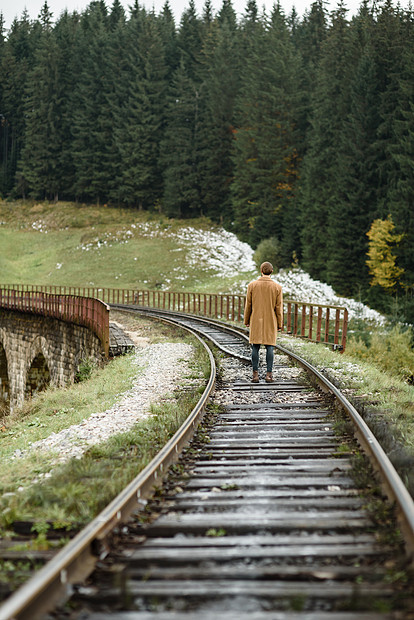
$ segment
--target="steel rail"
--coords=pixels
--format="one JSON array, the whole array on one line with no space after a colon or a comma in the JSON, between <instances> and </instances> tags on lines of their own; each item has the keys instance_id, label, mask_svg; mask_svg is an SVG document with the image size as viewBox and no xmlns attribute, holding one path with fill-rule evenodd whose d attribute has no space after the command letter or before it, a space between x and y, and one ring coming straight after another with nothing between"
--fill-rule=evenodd
<instances>
[{"instance_id":1,"label":"steel rail","mask_svg":"<svg viewBox=\"0 0 414 620\"><path fill-rule=\"evenodd\" d=\"M203 415L206 404L215 385L216 367L212 353L206 344L197 334L186 327L181 326L197 338L208 352L210 363L210 376L206 387L198 403L181 427L146 467L96 518L81 531L49 562L7 600L0 606L0 620L35 620L69 597L71 592L71 584L87 577L92 571L99 556L100 547L104 548L104 539L114 528L124 522L132 512L138 508L143 508L156 487L160 485L163 477L171 464L177 460L182 449L189 441L194 434ZM171 322L164 318L159 320Z\"/></svg>"},{"instance_id":2,"label":"steel rail","mask_svg":"<svg viewBox=\"0 0 414 620\"><path fill-rule=\"evenodd\" d=\"M171 310L154 308L145 306L135 305L129 305L114 303L109 303L110 308L115 309L124 310L130 312L135 312L151 314L158 316L165 316L172 319L180 317L209 325L213 324L214 325L221 328L224 332L233 333L238 335L243 334L243 328L229 324L220 319L216 319L193 314L191 313L179 312Z\"/></svg>"},{"instance_id":3,"label":"steel rail","mask_svg":"<svg viewBox=\"0 0 414 620\"><path fill-rule=\"evenodd\" d=\"M407 554L412 564L414 564L414 502L412 498L390 460L369 427L355 408L336 386L311 364L293 352L277 344L276 349L291 358L314 376L322 389L332 394L353 423L355 430L355 435L361 447L367 456L373 468L379 475L381 486L390 501L396 504L397 510L397 517L403 536ZM238 334L248 341L247 330L231 327L231 331ZM193 315L180 315L201 323L210 322ZM220 326L220 321L214 321L215 325Z\"/></svg>"},{"instance_id":4,"label":"steel rail","mask_svg":"<svg viewBox=\"0 0 414 620\"><path fill-rule=\"evenodd\" d=\"M414 502L408 491L391 462L371 430L355 408L341 392L324 375L308 362L291 351L277 344L277 349L293 359L305 369L314 375L322 389L333 394L336 399L345 412L349 415L356 429L356 436L362 448L367 455L374 470L380 474L380 480L382 488L390 501L396 504L397 510L397 518L402 531L406 550L412 564L414 563Z\"/></svg>"},{"instance_id":5,"label":"steel rail","mask_svg":"<svg viewBox=\"0 0 414 620\"><path fill-rule=\"evenodd\" d=\"M178 316L193 323L199 323L202 325L213 325L220 329L221 331L238 337L245 336L239 328L229 325L219 320L206 318L186 313L179 313L172 311L149 308L142 306L127 306L119 304L110 304L111 308L133 313L138 312L142 315L159 318L160 317L167 317L172 323L183 325L180 321L174 321L174 317ZM216 340L210 335L201 330L195 330L228 354L247 361L250 360L250 356L243 356L233 351ZM193 325L190 329L195 329ZM247 344L249 344L247 337Z\"/></svg>"},{"instance_id":6,"label":"steel rail","mask_svg":"<svg viewBox=\"0 0 414 620\"><path fill-rule=\"evenodd\" d=\"M188 433L180 445L186 443L193 432L199 419L195 420L193 411L187 421L156 457L104 511L81 532L47 565L4 603L0 610L0 620L35 620L38 614L50 609L61 598L69 595L71 584L90 573L93 568L97 556L96 545L104 542L105 536L125 519L134 509L145 504L145 498L150 495L155 485L159 483L168 466L178 458L179 452L178 445L173 447L173 441L185 426ZM276 345L277 350L291 358L314 376L322 389L333 394L337 401L349 416L356 428L356 435L363 450L367 454L374 469L380 473L381 483L385 492L392 502L396 503L399 523L403 533L407 553L412 563L414 550L414 503L390 461L371 431L357 411L340 391L319 371L307 361L280 345ZM119 308L153 316L165 322L177 325L194 334L192 329L182 325L180 318L214 325L226 331L230 330L248 341L247 330L238 329L220 322L203 319L191 315L162 311L147 312L148 308L132 306ZM209 383L203 395L210 394L215 384L211 374ZM214 360L209 349L198 335L194 333L208 350L213 368ZM167 452L170 460L162 458ZM203 409L208 398L205 396ZM44 598L48 599L48 604L44 603Z\"/></svg>"}]
</instances>

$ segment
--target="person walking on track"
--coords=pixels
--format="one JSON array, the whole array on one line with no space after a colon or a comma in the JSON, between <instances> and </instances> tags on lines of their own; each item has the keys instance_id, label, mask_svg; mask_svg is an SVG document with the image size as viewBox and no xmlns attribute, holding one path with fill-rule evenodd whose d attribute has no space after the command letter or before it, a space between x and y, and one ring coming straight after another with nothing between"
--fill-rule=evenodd
<instances>
[{"instance_id":1,"label":"person walking on track","mask_svg":"<svg viewBox=\"0 0 414 620\"><path fill-rule=\"evenodd\" d=\"M265 381L270 383L274 380L272 375L274 355L274 347L276 343L278 329L283 326L283 297L281 285L270 278L274 268L270 262L263 262L260 268L261 276L248 284L244 314L244 324L250 328L249 341L252 346L252 362L253 372L252 383L259 383L259 354L261 345L266 345L266 361L267 369Z\"/></svg>"}]
</instances>

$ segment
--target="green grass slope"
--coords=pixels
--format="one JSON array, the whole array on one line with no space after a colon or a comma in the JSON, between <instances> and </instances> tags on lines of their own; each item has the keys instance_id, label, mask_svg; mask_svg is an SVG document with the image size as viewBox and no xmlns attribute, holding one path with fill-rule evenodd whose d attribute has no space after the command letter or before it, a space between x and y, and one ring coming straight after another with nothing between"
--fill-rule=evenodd
<instances>
[{"instance_id":1,"label":"green grass slope","mask_svg":"<svg viewBox=\"0 0 414 620\"><path fill-rule=\"evenodd\" d=\"M188 221L171 220L142 211L61 203L54 204L44 203L0 201L0 283L18 283L44 285L50 284L66 286L94 286L114 288L157 289L209 292L232 292L255 274L250 268L243 272L213 268L211 248L203 247L205 233L217 236L213 239L215 264L220 264L220 229L204 218Z\"/></svg>"},{"instance_id":2,"label":"green grass slope","mask_svg":"<svg viewBox=\"0 0 414 620\"><path fill-rule=\"evenodd\" d=\"M179 221L140 211L64 203L53 204L45 203L0 201L0 283L19 283L45 285L86 286L219 293L243 293L247 282L256 275L249 246L231 241L235 254L232 262L224 231L205 219ZM382 326L370 336L370 349L350 336L346 354L332 353L322 346L290 339L291 346L298 348L303 355L348 391L350 397L372 427L404 477L410 489L414 494L414 389L412 381L414 362L410 332L390 331L387 336Z\"/></svg>"}]
</instances>

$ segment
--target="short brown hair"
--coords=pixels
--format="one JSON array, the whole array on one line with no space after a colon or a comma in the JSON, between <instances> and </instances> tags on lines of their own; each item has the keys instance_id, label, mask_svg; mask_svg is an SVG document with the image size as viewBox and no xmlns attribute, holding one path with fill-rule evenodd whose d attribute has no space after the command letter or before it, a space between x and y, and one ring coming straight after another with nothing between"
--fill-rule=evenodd
<instances>
[{"instance_id":1,"label":"short brown hair","mask_svg":"<svg viewBox=\"0 0 414 620\"><path fill-rule=\"evenodd\" d=\"M271 263L269 262L263 262L260 268L261 272L265 275L270 275L273 271L273 267Z\"/></svg>"}]
</instances>

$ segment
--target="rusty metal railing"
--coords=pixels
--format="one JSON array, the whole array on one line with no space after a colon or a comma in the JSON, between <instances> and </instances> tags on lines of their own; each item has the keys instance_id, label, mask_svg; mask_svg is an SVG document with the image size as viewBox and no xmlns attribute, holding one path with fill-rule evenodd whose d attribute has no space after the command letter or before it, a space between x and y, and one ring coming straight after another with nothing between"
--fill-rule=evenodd
<instances>
[{"instance_id":1,"label":"rusty metal railing","mask_svg":"<svg viewBox=\"0 0 414 620\"><path fill-rule=\"evenodd\" d=\"M33 292L42 292L57 295L65 295L97 298L109 304L141 305L153 308L197 314L211 318L235 322L242 322L245 302L245 295L195 293L191 292L158 291L127 289L117 289L93 287L77 287L21 285L0 285L5 289ZM284 323L281 330L286 333L312 341L331 345L335 350L344 351L346 344L348 320L348 310L344 307L315 304L291 300L286 300L284 304Z\"/></svg>"},{"instance_id":2,"label":"rusty metal railing","mask_svg":"<svg viewBox=\"0 0 414 620\"><path fill-rule=\"evenodd\" d=\"M348 324L348 310L344 307L312 304L304 302L290 301L285 302L284 321L284 329L287 333L302 337L314 342L320 342L331 345L342 352L345 350Z\"/></svg>"},{"instance_id":3,"label":"rusty metal railing","mask_svg":"<svg viewBox=\"0 0 414 620\"><path fill-rule=\"evenodd\" d=\"M67 294L54 294L39 290L23 290L21 285L12 287L1 285L0 290L0 308L36 314L54 318L86 327L96 334L101 343L105 356L109 356L109 308L107 304L97 298Z\"/></svg>"}]
</instances>

